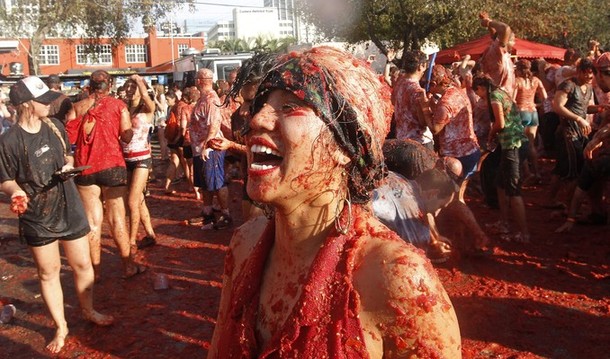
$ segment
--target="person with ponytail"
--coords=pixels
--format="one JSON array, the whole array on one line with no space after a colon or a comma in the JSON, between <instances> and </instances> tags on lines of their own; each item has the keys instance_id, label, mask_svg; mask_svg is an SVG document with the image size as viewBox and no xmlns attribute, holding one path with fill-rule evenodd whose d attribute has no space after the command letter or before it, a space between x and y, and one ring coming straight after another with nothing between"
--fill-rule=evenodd
<instances>
[{"instance_id":1,"label":"person with ponytail","mask_svg":"<svg viewBox=\"0 0 610 359\"><path fill-rule=\"evenodd\" d=\"M145 268L135 264L130 248L129 234L125 218L126 214L125 203L127 192L127 173L121 143L129 143L133 136L129 110L124 102L110 95L111 76L105 70L96 70L90 76L90 96L75 104L73 109L68 115L68 121L77 121L78 126L75 132L75 166L88 166L76 180L77 184L91 228L90 239L91 258L95 272L96 280L100 279L101 251L101 235L105 209L112 235L122 260L124 277L130 277L142 272Z\"/></svg>"},{"instance_id":2,"label":"person with ponytail","mask_svg":"<svg viewBox=\"0 0 610 359\"><path fill-rule=\"evenodd\" d=\"M42 296L56 327L55 337L46 345L47 350L54 354L59 352L65 344L68 328L64 312L63 292L60 279L61 261L59 243L61 243L68 263L73 271L75 288L84 318L98 325L111 325L114 319L110 316L99 313L93 307L94 272L89 254L89 243L87 237L90 232L90 227L73 180L74 170L74 160L67 135L61 122L56 119L49 119L50 103L59 98L60 93L52 91L37 77L31 76L18 81L11 89L9 96L17 111L17 124L0 137L0 189L11 197L11 210L19 215L19 236L28 245L38 272Z\"/></svg>"},{"instance_id":3,"label":"person with ponytail","mask_svg":"<svg viewBox=\"0 0 610 359\"><path fill-rule=\"evenodd\" d=\"M496 177L496 185L499 205L501 213L501 219L489 227L496 232L503 235L503 239L508 241L529 242L529 232L526 219L525 209L521 193L519 150L524 140L524 132L520 114L518 108L507 91L494 85L491 78L485 75L479 75L473 79L473 89L478 96L489 105L492 122L488 142L498 142L496 151L500 151L500 162ZM518 232L510 234L509 225L509 208L518 226ZM497 146L489 144L487 148L493 148Z\"/></svg>"}]
</instances>

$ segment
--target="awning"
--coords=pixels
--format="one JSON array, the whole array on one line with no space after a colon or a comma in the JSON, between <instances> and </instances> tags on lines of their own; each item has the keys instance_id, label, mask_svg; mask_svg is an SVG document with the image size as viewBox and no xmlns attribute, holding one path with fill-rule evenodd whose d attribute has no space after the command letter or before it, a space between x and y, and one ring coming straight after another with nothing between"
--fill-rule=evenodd
<instances>
[{"instance_id":1,"label":"awning","mask_svg":"<svg viewBox=\"0 0 610 359\"><path fill-rule=\"evenodd\" d=\"M491 36L487 35L486 36L457 45L439 52L436 57L436 63L447 64L458 61L465 55L470 55L473 60L477 60L492 42ZM541 43L516 38L512 53L518 58L525 58L530 59L543 58L547 60L559 61L563 61L565 49Z\"/></svg>"}]
</instances>

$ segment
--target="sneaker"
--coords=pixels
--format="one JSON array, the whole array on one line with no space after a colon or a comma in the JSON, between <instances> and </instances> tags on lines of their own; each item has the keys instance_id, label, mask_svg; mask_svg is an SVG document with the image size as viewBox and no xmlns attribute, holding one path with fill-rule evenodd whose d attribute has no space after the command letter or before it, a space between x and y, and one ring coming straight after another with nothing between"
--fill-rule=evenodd
<instances>
[{"instance_id":1,"label":"sneaker","mask_svg":"<svg viewBox=\"0 0 610 359\"><path fill-rule=\"evenodd\" d=\"M224 229L229 227L232 223L232 219L230 216L222 214L219 218L213 225L213 228L216 230Z\"/></svg>"},{"instance_id":2,"label":"sneaker","mask_svg":"<svg viewBox=\"0 0 610 359\"><path fill-rule=\"evenodd\" d=\"M187 221L189 226L190 225L195 226L200 226L209 224L214 222L214 215L212 214L205 216L202 211L200 216L193 218L192 218Z\"/></svg>"}]
</instances>

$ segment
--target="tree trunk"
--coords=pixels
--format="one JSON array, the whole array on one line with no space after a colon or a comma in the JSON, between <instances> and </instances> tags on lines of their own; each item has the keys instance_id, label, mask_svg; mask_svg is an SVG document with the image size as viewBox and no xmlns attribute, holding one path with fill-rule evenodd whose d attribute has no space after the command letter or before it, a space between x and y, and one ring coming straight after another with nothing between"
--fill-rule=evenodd
<instances>
[{"instance_id":1,"label":"tree trunk","mask_svg":"<svg viewBox=\"0 0 610 359\"><path fill-rule=\"evenodd\" d=\"M28 62L30 75L38 76L40 73L39 59L39 55L42 44L45 37L43 32L39 31L35 32L30 40L30 47L28 57Z\"/></svg>"}]
</instances>

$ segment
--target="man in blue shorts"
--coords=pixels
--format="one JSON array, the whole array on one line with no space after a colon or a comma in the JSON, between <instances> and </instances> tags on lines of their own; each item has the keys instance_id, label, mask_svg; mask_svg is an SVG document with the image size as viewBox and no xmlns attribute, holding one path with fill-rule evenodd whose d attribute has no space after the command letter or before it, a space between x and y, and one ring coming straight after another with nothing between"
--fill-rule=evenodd
<instances>
[{"instance_id":1,"label":"man in blue shorts","mask_svg":"<svg viewBox=\"0 0 610 359\"><path fill-rule=\"evenodd\" d=\"M224 161L226 151L213 150L210 146L210 140L223 136L221 131L222 115L219 98L213 87L213 72L208 69L200 69L195 76L196 85L202 95L194 107L189 125L193 155L193 178L194 186L201 188L203 196L202 224L204 229L212 228L217 229L222 229L231 225L232 221L228 207L228 189L225 182ZM216 194L221 208L221 215L216 219L213 213L213 198Z\"/></svg>"}]
</instances>

